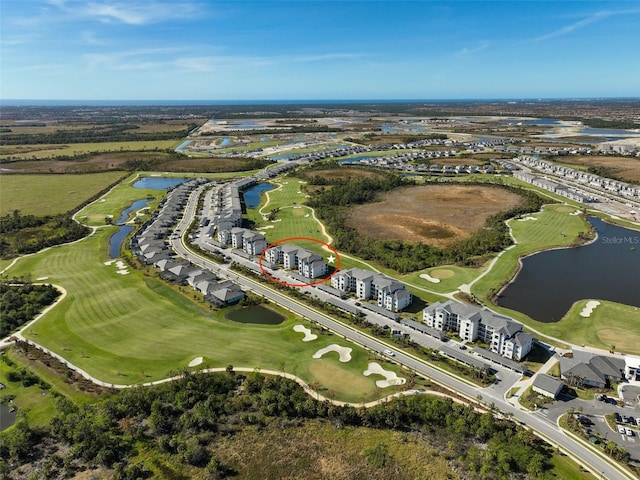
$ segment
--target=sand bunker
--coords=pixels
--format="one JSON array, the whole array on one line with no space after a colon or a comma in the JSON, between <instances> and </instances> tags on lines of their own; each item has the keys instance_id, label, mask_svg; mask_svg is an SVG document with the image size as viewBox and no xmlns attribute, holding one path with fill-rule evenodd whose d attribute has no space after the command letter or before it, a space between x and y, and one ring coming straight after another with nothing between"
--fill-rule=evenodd
<instances>
[{"instance_id":1,"label":"sand bunker","mask_svg":"<svg viewBox=\"0 0 640 480\"><path fill-rule=\"evenodd\" d=\"M301 341L306 342L311 341L316 339L319 337L315 334L312 334L310 329L305 327L302 325L295 325L294 327L293 325L293 330L300 333L304 333L304 337Z\"/></svg>"},{"instance_id":2,"label":"sand bunker","mask_svg":"<svg viewBox=\"0 0 640 480\"><path fill-rule=\"evenodd\" d=\"M368 369L363 372L363 376L368 376L372 374L376 374L384 376L386 380L380 380L376 381L376 386L379 388L385 388L391 386L395 386L402 385L406 382L406 378L398 377L395 372L383 369L378 363L374 362L370 362L368 365Z\"/></svg>"},{"instance_id":3,"label":"sand bunker","mask_svg":"<svg viewBox=\"0 0 640 480\"><path fill-rule=\"evenodd\" d=\"M585 318L590 317L593 311L600 303L599 301L595 301L591 300L593 301L588 301L585 306L580 313L580 316L585 317Z\"/></svg>"},{"instance_id":4,"label":"sand bunker","mask_svg":"<svg viewBox=\"0 0 640 480\"><path fill-rule=\"evenodd\" d=\"M265 230L274 228L273 224L268 226L260 227L256 228L256 230Z\"/></svg>"},{"instance_id":5,"label":"sand bunker","mask_svg":"<svg viewBox=\"0 0 640 480\"><path fill-rule=\"evenodd\" d=\"M526 216L526 217L518 219L518 221L522 222L527 221L533 220L535 221L539 220L537 218L530 216Z\"/></svg>"},{"instance_id":6,"label":"sand bunker","mask_svg":"<svg viewBox=\"0 0 640 480\"><path fill-rule=\"evenodd\" d=\"M122 261L117 261L116 264L115 264L118 269L116 273L120 274L121 275L125 275L129 274L129 271L127 265Z\"/></svg>"},{"instance_id":7,"label":"sand bunker","mask_svg":"<svg viewBox=\"0 0 640 480\"><path fill-rule=\"evenodd\" d=\"M580 215L581 213L581 211L579 210L577 210L571 213L570 214L570 215L575 216Z\"/></svg>"},{"instance_id":8,"label":"sand bunker","mask_svg":"<svg viewBox=\"0 0 640 480\"><path fill-rule=\"evenodd\" d=\"M431 275L425 274L420 274L419 276L424 279L430 282L435 283L440 283L440 279L429 276Z\"/></svg>"},{"instance_id":9,"label":"sand bunker","mask_svg":"<svg viewBox=\"0 0 640 480\"><path fill-rule=\"evenodd\" d=\"M196 357L187 365L190 367L192 367L200 365L203 361L203 357Z\"/></svg>"},{"instance_id":10,"label":"sand bunker","mask_svg":"<svg viewBox=\"0 0 640 480\"><path fill-rule=\"evenodd\" d=\"M111 261L106 261L105 260L104 265L108 266L112 265L115 261L116 260L109 260Z\"/></svg>"},{"instance_id":11,"label":"sand bunker","mask_svg":"<svg viewBox=\"0 0 640 480\"><path fill-rule=\"evenodd\" d=\"M351 360L351 353L352 349L347 347L343 347L336 344L332 344L319 350L311 357L317 359L322 358L323 355L330 352L336 352L339 354L339 358L340 362L347 362Z\"/></svg>"},{"instance_id":12,"label":"sand bunker","mask_svg":"<svg viewBox=\"0 0 640 480\"><path fill-rule=\"evenodd\" d=\"M46 280L50 277L46 276L42 276L44 277L39 277L35 280L40 281Z\"/></svg>"}]
</instances>

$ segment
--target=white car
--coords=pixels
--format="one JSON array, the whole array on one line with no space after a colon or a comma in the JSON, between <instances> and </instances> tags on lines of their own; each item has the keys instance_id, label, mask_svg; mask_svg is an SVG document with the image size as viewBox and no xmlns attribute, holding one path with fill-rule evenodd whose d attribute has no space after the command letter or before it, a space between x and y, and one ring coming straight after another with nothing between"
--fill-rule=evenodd
<instances>
[{"instance_id":1,"label":"white car","mask_svg":"<svg viewBox=\"0 0 640 480\"><path fill-rule=\"evenodd\" d=\"M388 349L385 349L383 352L384 354L388 356L393 357L395 356L395 353L392 351Z\"/></svg>"},{"instance_id":2,"label":"white car","mask_svg":"<svg viewBox=\"0 0 640 480\"><path fill-rule=\"evenodd\" d=\"M621 425L618 425L617 428L619 433L624 435L626 432L625 427Z\"/></svg>"},{"instance_id":3,"label":"white car","mask_svg":"<svg viewBox=\"0 0 640 480\"><path fill-rule=\"evenodd\" d=\"M631 437L634 436L634 431L631 429L627 427L625 428L626 434L626 435Z\"/></svg>"}]
</instances>

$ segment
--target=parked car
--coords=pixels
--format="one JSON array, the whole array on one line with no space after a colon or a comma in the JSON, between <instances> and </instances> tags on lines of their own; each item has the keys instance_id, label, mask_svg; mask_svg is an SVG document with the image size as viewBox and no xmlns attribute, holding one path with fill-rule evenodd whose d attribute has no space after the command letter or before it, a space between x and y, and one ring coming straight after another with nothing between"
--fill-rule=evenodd
<instances>
[{"instance_id":1,"label":"parked car","mask_svg":"<svg viewBox=\"0 0 640 480\"><path fill-rule=\"evenodd\" d=\"M634 431L631 429L627 427L625 429L626 435L631 437L634 436Z\"/></svg>"},{"instance_id":2,"label":"parked car","mask_svg":"<svg viewBox=\"0 0 640 480\"><path fill-rule=\"evenodd\" d=\"M619 433L624 435L626 432L625 427L621 425L617 425L619 426L617 428Z\"/></svg>"},{"instance_id":3,"label":"parked car","mask_svg":"<svg viewBox=\"0 0 640 480\"><path fill-rule=\"evenodd\" d=\"M613 405L617 405L617 401L613 398L610 398L608 396L606 402Z\"/></svg>"},{"instance_id":4,"label":"parked car","mask_svg":"<svg viewBox=\"0 0 640 480\"><path fill-rule=\"evenodd\" d=\"M621 423L622 421L622 416L617 412L615 412L615 418L617 423Z\"/></svg>"},{"instance_id":5,"label":"parked car","mask_svg":"<svg viewBox=\"0 0 640 480\"><path fill-rule=\"evenodd\" d=\"M578 419L581 424L586 426L590 426L594 424L588 417L584 416L579 416Z\"/></svg>"}]
</instances>

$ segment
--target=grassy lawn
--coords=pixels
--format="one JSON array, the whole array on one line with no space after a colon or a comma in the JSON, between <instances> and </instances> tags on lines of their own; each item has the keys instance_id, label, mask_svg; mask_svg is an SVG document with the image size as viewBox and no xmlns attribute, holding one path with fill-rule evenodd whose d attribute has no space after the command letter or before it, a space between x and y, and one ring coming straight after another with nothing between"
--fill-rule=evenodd
<instances>
[{"instance_id":1,"label":"grassy lawn","mask_svg":"<svg viewBox=\"0 0 640 480\"><path fill-rule=\"evenodd\" d=\"M63 213L79 205L120 178L124 177L124 172L106 172L93 174L36 175L0 175L0 214L6 214L18 209L22 214L45 215Z\"/></svg>"},{"instance_id":2,"label":"grassy lawn","mask_svg":"<svg viewBox=\"0 0 640 480\"><path fill-rule=\"evenodd\" d=\"M558 323L545 324L545 332L577 344L586 344L600 348L617 350L636 355L640 354L640 308L601 300L599 305L593 310L590 317L585 318L579 315L588 300L582 300L575 303L565 317Z\"/></svg>"},{"instance_id":3,"label":"grassy lawn","mask_svg":"<svg viewBox=\"0 0 640 480\"><path fill-rule=\"evenodd\" d=\"M457 290L460 286L469 282L485 271L486 265L482 267L478 268L461 267L453 265L444 265L430 268L409 274L396 276L402 281L430 290L437 292L446 293ZM420 276L421 275L427 275L435 279L440 280L439 283L435 283Z\"/></svg>"},{"instance_id":4,"label":"grassy lawn","mask_svg":"<svg viewBox=\"0 0 640 480\"><path fill-rule=\"evenodd\" d=\"M310 383L323 379L327 390L332 390L336 398L353 401L369 400L375 395L393 393L393 387L378 392L375 385L376 376L366 377L361 376L368 364L368 354L363 350L332 335L322 335L313 342L301 342L301 334L292 331L293 325L304 322L287 313L287 321L279 325L257 325L236 323L226 319L222 313L191 301L162 282L133 270L127 275L117 275L115 265L105 265L108 231L100 230L93 236L75 244L55 248L20 260L8 273L13 274L31 273L35 277L48 276L50 282L63 286L68 292L67 298L25 333L27 337L62 355L71 362L103 381L118 384L135 384L164 378L179 369L185 368L192 359L201 355L205 361L197 368L235 366L270 368L294 373ZM312 360L312 355L319 349L333 343L348 346L353 349L351 362L339 363L336 354L329 354L321 360ZM338 382L339 375L350 380L346 383Z\"/></svg>"},{"instance_id":5,"label":"grassy lawn","mask_svg":"<svg viewBox=\"0 0 640 480\"><path fill-rule=\"evenodd\" d=\"M550 461L552 469L549 473L553 476L550 478L556 478L564 480L591 480L596 478L592 474L585 470L564 454L555 453L552 457Z\"/></svg>"},{"instance_id":6,"label":"grassy lawn","mask_svg":"<svg viewBox=\"0 0 640 480\"><path fill-rule=\"evenodd\" d=\"M35 159L46 159L59 156L70 156L95 152L130 151L166 150L176 148L181 142L181 140L158 140L156 141L137 141L65 144L47 145L38 145L37 150L31 146L27 147L24 152L17 152L15 146L8 146L0 147L0 159L10 157L16 159L28 160Z\"/></svg>"}]
</instances>

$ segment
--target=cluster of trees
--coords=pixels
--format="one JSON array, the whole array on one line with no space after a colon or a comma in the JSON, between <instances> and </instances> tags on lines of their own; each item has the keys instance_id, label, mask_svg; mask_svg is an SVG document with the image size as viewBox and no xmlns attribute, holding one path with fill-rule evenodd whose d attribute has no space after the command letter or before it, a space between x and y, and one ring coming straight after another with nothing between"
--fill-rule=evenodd
<instances>
[{"instance_id":1,"label":"cluster of trees","mask_svg":"<svg viewBox=\"0 0 640 480\"><path fill-rule=\"evenodd\" d=\"M95 126L91 128L83 129L59 130L52 133L41 133L35 134L15 133L3 135L2 140L3 145L61 144L117 142L132 141L151 141L168 140L186 137L192 129L196 128L198 124L190 125L183 130L148 133L135 133L139 126L135 124L126 123L124 124L114 124L106 126Z\"/></svg>"},{"instance_id":2,"label":"cluster of trees","mask_svg":"<svg viewBox=\"0 0 640 480\"><path fill-rule=\"evenodd\" d=\"M530 191L508 186L493 186L493 188L503 188L520 195L523 199L517 207L487 217L486 228L477 231L467 238L458 240L447 247L442 249L421 242L411 243L398 240L380 240L365 236L347 224L350 213L349 206L374 201L379 193L401 186L405 186L414 184L396 175L391 175L381 179L361 178L334 181L323 179L324 183L331 183L333 187L317 194L309 201L309 205L315 208L317 216L325 222L335 239L335 247L368 260L373 260L402 274L442 264L455 263L465 265L472 265L482 261L487 254L500 251L513 243L504 220L523 214L538 211L547 200Z\"/></svg>"},{"instance_id":3,"label":"cluster of trees","mask_svg":"<svg viewBox=\"0 0 640 480\"><path fill-rule=\"evenodd\" d=\"M164 156L154 157L146 157L130 158L122 164L122 168L131 171L151 171L155 170L178 171L190 171L194 167L196 172L207 173L212 173L224 171L246 171L260 169L264 168L272 163L271 160L248 158L230 158L222 157L197 159L197 166L190 165L190 169L178 162L186 160L185 156L174 152L166 152ZM190 162L195 159L189 159Z\"/></svg>"},{"instance_id":4,"label":"cluster of trees","mask_svg":"<svg viewBox=\"0 0 640 480\"><path fill-rule=\"evenodd\" d=\"M445 445L447 458L469 478L505 478L514 474L521 478L542 478L548 469L549 448L531 433L506 420L498 420L491 413L479 414L471 407L438 397L422 396L405 397L366 410L317 401L303 391L295 382L279 377L269 377L256 373L240 377L230 365L224 374L184 373L180 380L150 388L143 387L127 389L95 405L75 405L63 398L58 399L57 413L48 430L36 431L22 420L10 435L0 437L0 458L18 465L36 461L47 453L47 475L72 474L77 465L104 466L116 470L115 478L149 478L153 474L136 456L139 448L163 453L189 466L205 469L210 478L222 478L234 474L234 465L225 465L215 454L216 439L223 435L232 435L246 428L264 427L276 421L283 428L292 428L307 419L325 419L337 426L369 427L419 433L430 443ZM383 463L386 456L384 451L372 451L365 454ZM5 468L7 464L0 460L0 471Z\"/></svg>"},{"instance_id":5,"label":"cluster of trees","mask_svg":"<svg viewBox=\"0 0 640 480\"><path fill-rule=\"evenodd\" d=\"M89 234L89 228L74 221L69 213L38 217L31 215L22 215L17 209L12 212L0 217L0 258L9 258L19 255L35 252L47 247L77 240Z\"/></svg>"},{"instance_id":6,"label":"cluster of trees","mask_svg":"<svg viewBox=\"0 0 640 480\"><path fill-rule=\"evenodd\" d=\"M0 277L0 338L7 336L11 331L33 319L43 308L53 303L60 293L57 289L50 285L34 285L26 278L16 278Z\"/></svg>"}]
</instances>

